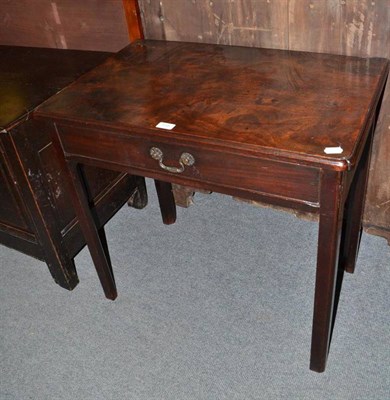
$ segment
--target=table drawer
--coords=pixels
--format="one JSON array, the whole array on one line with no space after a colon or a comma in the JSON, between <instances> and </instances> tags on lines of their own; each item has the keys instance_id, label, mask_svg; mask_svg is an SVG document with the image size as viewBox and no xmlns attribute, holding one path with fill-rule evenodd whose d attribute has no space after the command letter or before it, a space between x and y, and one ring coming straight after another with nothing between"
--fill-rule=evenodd
<instances>
[{"instance_id":1,"label":"table drawer","mask_svg":"<svg viewBox=\"0 0 390 400\"><path fill-rule=\"evenodd\" d=\"M116 133L62 125L57 128L66 154L94 159L142 170L146 176L155 177L164 177L168 182L171 176L177 184L179 178L182 185L190 185L191 181L196 181L243 190L310 202L318 203L319 170L314 168L234 153L228 153L208 148L204 145L196 145L192 143L178 142L172 143L167 139Z\"/></svg>"}]
</instances>

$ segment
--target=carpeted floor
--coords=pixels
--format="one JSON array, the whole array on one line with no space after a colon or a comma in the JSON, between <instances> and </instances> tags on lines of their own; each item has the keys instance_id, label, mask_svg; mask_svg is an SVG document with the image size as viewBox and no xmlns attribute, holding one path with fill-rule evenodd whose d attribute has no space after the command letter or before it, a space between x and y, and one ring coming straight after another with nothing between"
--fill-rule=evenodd
<instances>
[{"instance_id":1,"label":"carpeted floor","mask_svg":"<svg viewBox=\"0 0 390 400\"><path fill-rule=\"evenodd\" d=\"M114 302L105 299L87 250L83 250L76 259L81 284L71 293L54 284L44 263L0 246L1 296L1 355L0 400L107 400L116 399L157 400L280 399L385 400L390 398L390 345L389 324L390 248L383 238L363 235L357 270L354 275L345 274L327 369L322 375L308 369L316 254L317 224L297 219L290 214L255 207L218 194L195 196L196 205L188 209L179 209L176 225L163 226L153 189L149 185L150 205L141 211L124 207L106 227L119 294Z\"/></svg>"}]
</instances>

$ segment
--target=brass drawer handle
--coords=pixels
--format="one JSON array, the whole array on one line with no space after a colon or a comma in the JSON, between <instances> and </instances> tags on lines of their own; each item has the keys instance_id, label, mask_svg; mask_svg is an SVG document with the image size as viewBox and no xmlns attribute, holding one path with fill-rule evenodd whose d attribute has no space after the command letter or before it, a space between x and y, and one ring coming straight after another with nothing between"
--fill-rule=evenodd
<instances>
[{"instance_id":1,"label":"brass drawer handle","mask_svg":"<svg viewBox=\"0 0 390 400\"><path fill-rule=\"evenodd\" d=\"M169 172L174 173L181 173L185 170L185 166L190 166L194 165L195 161L195 159L192 154L186 152L182 153L179 160L180 168L168 166L163 163L163 155L164 157L162 150L156 147L152 147L150 150L150 155L151 157L159 162L159 166L163 169Z\"/></svg>"}]
</instances>

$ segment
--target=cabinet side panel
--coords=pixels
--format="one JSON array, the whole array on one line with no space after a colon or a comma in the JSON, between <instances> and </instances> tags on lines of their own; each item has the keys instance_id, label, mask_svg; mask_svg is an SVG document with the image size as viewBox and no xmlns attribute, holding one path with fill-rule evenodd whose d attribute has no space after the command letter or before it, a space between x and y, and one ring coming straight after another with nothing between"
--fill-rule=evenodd
<instances>
[{"instance_id":1,"label":"cabinet side panel","mask_svg":"<svg viewBox=\"0 0 390 400\"><path fill-rule=\"evenodd\" d=\"M24 237L27 236L34 237L34 230L27 211L22 197L18 189L21 183L18 180L17 173L20 168L17 157L13 150L12 146L7 134L1 134L0 145L0 229L18 232Z\"/></svg>"}]
</instances>

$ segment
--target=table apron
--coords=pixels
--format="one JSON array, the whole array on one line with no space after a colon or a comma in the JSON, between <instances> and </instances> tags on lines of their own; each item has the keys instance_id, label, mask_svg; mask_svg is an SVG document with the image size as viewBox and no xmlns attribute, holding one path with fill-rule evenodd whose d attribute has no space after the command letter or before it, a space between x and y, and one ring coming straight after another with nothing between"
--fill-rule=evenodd
<instances>
[{"instance_id":1,"label":"table apron","mask_svg":"<svg viewBox=\"0 0 390 400\"><path fill-rule=\"evenodd\" d=\"M66 157L70 157L93 161L99 161L110 165L118 164L120 170L125 169L129 170L142 171L144 176L157 177L164 180L185 185L200 183L196 187L205 185L209 188L218 187L225 187L244 192L258 193L307 204L313 208L318 207L319 199L320 169L303 165L271 160L249 155L223 151L203 145L197 145L176 140L171 142L160 138L142 137L130 134L119 135L114 132L110 132L64 125L57 125L57 129ZM170 172L164 169L150 154L151 148L157 148L162 152L162 164L184 171L180 172ZM180 159L183 153L190 153L194 158L194 165L180 165Z\"/></svg>"}]
</instances>

